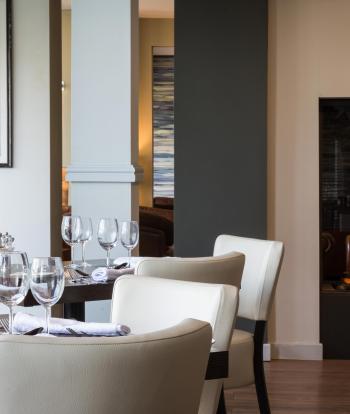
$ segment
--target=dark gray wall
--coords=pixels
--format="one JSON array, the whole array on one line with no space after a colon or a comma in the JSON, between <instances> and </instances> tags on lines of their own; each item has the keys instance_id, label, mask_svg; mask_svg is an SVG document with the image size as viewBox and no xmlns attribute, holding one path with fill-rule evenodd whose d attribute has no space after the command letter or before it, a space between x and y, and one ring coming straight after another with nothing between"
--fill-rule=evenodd
<instances>
[{"instance_id":1,"label":"dark gray wall","mask_svg":"<svg viewBox=\"0 0 350 414\"><path fill-rule=\"evenodd\" d=\"M175 220L175 254L183 256L208 255L212 253L214 241L217 235L223 233L262 238L266 238L266 110L267 88L267 5L265 0L175 0Z\"/></svg>"}]
</instances>

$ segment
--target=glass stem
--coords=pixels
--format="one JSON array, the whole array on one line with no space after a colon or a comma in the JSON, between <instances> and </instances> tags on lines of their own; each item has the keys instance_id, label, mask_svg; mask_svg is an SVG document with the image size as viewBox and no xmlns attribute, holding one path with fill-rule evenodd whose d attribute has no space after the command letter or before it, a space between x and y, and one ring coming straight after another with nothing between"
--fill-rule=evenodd
<instances>
[{"instance_id":1,"label":"glass stem","mask_svg":"<svg viewBox=\"0 0 350 414\"><path fill-rule=\"evenodd\" d=\"M46 333L49 334L50 332L50 328L49 328L51 312L51 308L50 306L46 306L45 308L46 312Z\"/></svg>"},{"instance_id":2,"label":"glass stem","mask_svg":"<svg viewBox=\"0 0 350 414\"><path fill-rule=\"evenodd\" d=\"M73 266L74 264L74 245L72 245L71 248L71 260Z\"/></svg>"},{"instance_id":3,"label":"glass stem","mask_svg":"<svg viewBox=\"0 0 350 414\"><path fill-rule=\"evenodd\" d=\"M86 242L84 242L86 241L82 242L82 263L85 263L85 246Z\"/></svg>"},{"instance_id":4,"label":"glass stem","mask_svg":"<svg viewBox=\"0 0 350 414\"><path fill-rule=\"evenodd\" d=\"M13 309L12 305L10 306L9 307L9 332L12 336L13 332Z\"/></svg>"},{"instance_id":5,"label":"glass stem","mask_svg":"<svg viewBox=\"0 0 350 414\"><path fill-rule=\"evenodd\" d=\"M106 265L108 269L110 266L110 249L107 249L107 260Z\"/></svg>"},{"instance_id":6,"label":"glass stem","mask_svg":"<svg viewBox=\"0 0 350 414\"><path fill-rule=\"evenodd\" d=\"M127 251L128 249L128 268L132 267L131 266L131 249L128 248Z\"/></svg>"}]
</instances>

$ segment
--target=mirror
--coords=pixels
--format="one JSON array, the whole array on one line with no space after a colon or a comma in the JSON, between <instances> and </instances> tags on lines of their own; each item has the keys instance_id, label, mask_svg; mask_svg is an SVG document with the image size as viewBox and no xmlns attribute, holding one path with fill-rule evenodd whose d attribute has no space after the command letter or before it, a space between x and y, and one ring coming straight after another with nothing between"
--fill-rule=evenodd
<instances>
[{"instance_id":1,"label":"mirror","mask_svg":"<svg viewBox=\"0 0 350 414\"><path fill-rule=\"evenodd\" d=\"M12 71L12 32L11 28L12 24L11 0L0 0L0 167L12 167L12 81L11 77Z\"/></svg>"}]
</instances>

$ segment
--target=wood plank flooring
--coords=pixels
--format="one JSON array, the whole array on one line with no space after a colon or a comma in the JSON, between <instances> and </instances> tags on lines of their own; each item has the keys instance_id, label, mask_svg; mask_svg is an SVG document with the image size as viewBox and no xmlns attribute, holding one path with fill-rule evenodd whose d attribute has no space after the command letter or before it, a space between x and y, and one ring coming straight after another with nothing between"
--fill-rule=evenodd
<instances>
[{"instance_id":1,"label":"wood plank flooring","mask_svg":"<svg viewBox=\"0 0 350 414\"><path fill-rule=\"evenodd\" d=\"M265 370L272 414L324 414L328 413L341 414L350 414L350 360L342 361L331 360L319 361L304 361L276 360L265 364ZM225 397L228 414L259 414L254 385L236 390L225 391Z\"/></svg>"}]
</instances>

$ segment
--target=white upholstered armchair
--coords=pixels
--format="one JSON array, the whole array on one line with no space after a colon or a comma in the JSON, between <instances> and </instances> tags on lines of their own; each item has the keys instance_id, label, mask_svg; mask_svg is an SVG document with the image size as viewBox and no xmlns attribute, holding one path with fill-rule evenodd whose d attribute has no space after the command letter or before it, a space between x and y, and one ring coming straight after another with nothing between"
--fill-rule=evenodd
<instances>
[{"instance_id":1,"label":"white upholstered armchair","mask_svg":"<svg viewBox=\"0 0 350 414\"><path fill-rule=\"evenodd\" d=\"M217 256L193 258L146 258L137 264L135 274L141 276L164 278L201 282L226 284L240 287L244 263L244 257L243 253L232 252ZM216 413L218 408L224 406L223 391L223 380L211 380L205 382L200 405L199 414L212 414ZM225 335L230 335L231 328L229 325L229 330L226 330ZM196 302L192 302L191 308L196 307ZM204 313L202 319L206 320Z\"/></svg>"},{"instance_id":2,"label":"white upholstered armchair","mask_svg":"<svg viewBox=\"0 0 350 414\"><path fill-rule=\"evenodd\" d=\"M226 283L241 287L238 313L238 317L253 321L255 328L253 333L243 330L234 329L230 350L230 368L229 377L225 382L225 388L234 388L255 383L260 410L261 414L269 414L270 410L263 368L263 343L266 325L278 278L283 256L283 243L276 241L270 241L226 235L219 235L216 240L214 248L214 257L190 258L146 258L139 263L135 271L137 275L164 277L201 282ZM200 413L215 413L208 401L214 400L210 392L204 392L202 398L200 409ZM225 401L221 398L219 408L220 412L225 412ZM242 269L244 263L243 276ZM222 266L227 261L226 265Z\"/></svg>"},{"instance_id":3,"label":"white upholstered armchair","mask_svg":"<svg viewBox=\"0 0 350 414\"><path fill-rule=\"evenodd\" d=\"M235 251L243 252L246 259L243 274L240 295L240 301L238 313L238 317L254 321L254 333L244 330L234 329L230 350L230 374L224 385L226 389L239 387L255 383L260 411L263 414L269 414L270 410L263 365L263 345L266 326L272 303L283 257L283 243L276 241L270 241L225 235L220 235L215 242L214 255L220 255Z\"/></svg>"},{"instance_id":4,"label":"white upholstered armchair","mask_svg":"<svg viewBox=\"0 0 350 414\"><path fill-rule=\"evenodd\" d=\"M116 281L113 295L111 317L112 321L122 321L131 328L132 332L139 334L164 328L175 324L185 318L194 318L209 322L213 329L213 337L215 341L215 347L217 351L227 351L229 348L238 305L238 289L234 286L218 284L201 283L168 279L138 276L122 276ZM205 382L200 405L200 413L215 413L218 406L223 380L211 380ZM242 257L238 255L239 261L243 263Z\"/></svg>"},{"instance_id":5,"label":"white upholstered armchair","mask_svg":"<svg viewBox=\"0 0 350 414\"><path fill-rule=\"evenodd\" d=\"M58 338L4 335L0 336L0 388L1 414L114 414L197 414L211 344L212 330L208 323L190 319L167 329L147 334L113 338Z\"/></svg>"}]
</instances>

